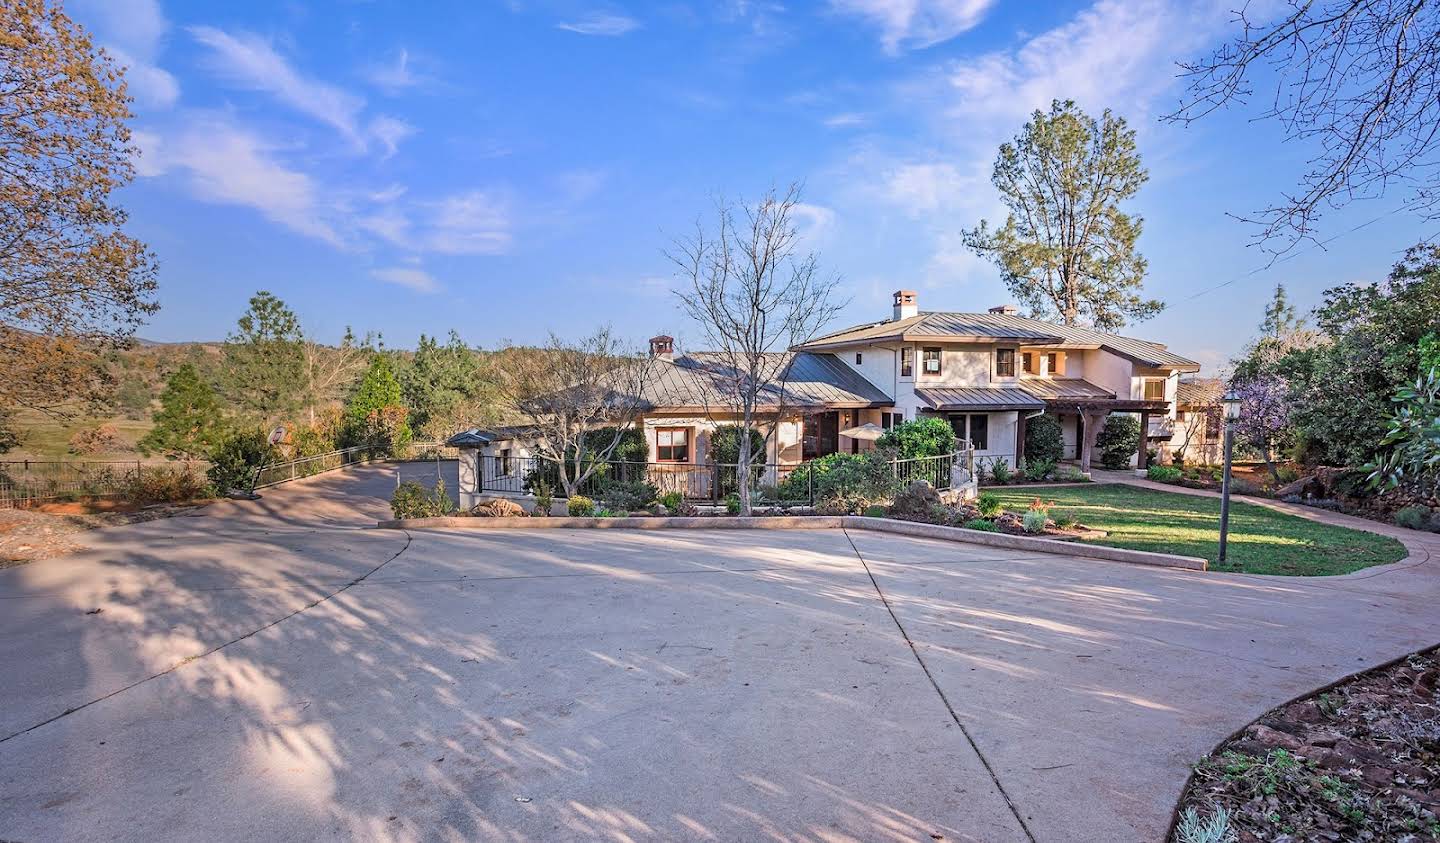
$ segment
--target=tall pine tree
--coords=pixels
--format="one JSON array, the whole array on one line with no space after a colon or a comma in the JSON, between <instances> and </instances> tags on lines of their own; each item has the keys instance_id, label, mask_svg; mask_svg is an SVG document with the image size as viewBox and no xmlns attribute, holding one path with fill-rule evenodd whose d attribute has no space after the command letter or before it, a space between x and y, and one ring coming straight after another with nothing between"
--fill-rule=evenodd
<instances>
[{"instance_id":1,"label":"tall pine tree","mask_svg":"<svg viewBox=\"0 0 1440 843\"><path fill-rule=\"evenodd\" d=\"M153 414L154 427L137 443L144 454L162 454L174 458L192 458L207 455L223 436L224 421L217 397L210 385L201 379L193 365L186 363L170 376L160 398L162 407Z\"/></svg>"}]
</instances>

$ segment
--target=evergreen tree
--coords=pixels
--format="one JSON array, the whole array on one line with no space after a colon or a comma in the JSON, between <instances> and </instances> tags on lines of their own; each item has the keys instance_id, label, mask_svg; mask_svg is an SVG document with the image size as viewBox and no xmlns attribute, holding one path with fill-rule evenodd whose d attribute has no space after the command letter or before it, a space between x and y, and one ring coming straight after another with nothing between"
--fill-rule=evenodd
<instances>
[{"instance_id":1,"label":"evergreen tree","mask_svg":"<svg viewBox=\"0 0 1440 843\"><path fill-rule=\"evenodd\" d=\"M287 414L303 402L305 381L303 336L296 314L278 298L266 291L261 291L249 300L249 308L237 323L237 330L228 337L225 345L226 365L222 386L234 404L242 410L268 421Z\"/></svg>"},{"instance_id":2,"label":"evergreen tree","mask_svg":"<svg viewBox=\"0 0 1440 843\"><path fill-rule=\"evenodd\" d=\"M402 446L410 441L412 434L407 418L401 387L387 354L377 353L372 356L370 365L346 407L344 420L349 439L353 442ZM374 442L377 436L386 439L384 443Z\"/></svg>"},{"instance_id":3,"label":"evergreen tree","mask_svg":"<svg viewBox=\"0 0 1440 843\"><path fill-rule=\"evenodd\" d=\"M1303 320L1297 318L1296 309L1289 301L1283 284L1277 284L1271 302L1267 305L1261 327L1262 336L1276 338L1283 336L1303 327Z\"/></svg>"},{"instance_id":4,"label":"evergreen tree","mask_svg":"<svg viewBox=\"0 0 1440 843\"><path fill-rule=\"evenodd\" d=\"M431 422L450 418L458 407L476 397L480 390L482 378L480 364L474 351L467 346L453 329L443 346L435 339L422 334L411 365L401 373L400 378L405 404L410 410L410 424L417 429L425 429Z\"/></svg>"},{"instance_id":5,"label":"evergreen tree","mask_svg":"<svg viewBox=\"0 0 1440 843\"><path fill-rule=\"evenodd\" d=\"M1098 123L1072 102L1055 100L1048 114L1037 110L1015 141L1001 145L991 178L1010 212L1004 224L993 228L985 221L963 236L968 247L997 265L1009 291L1039 317L1056 315L1067 325L1089 324L1104 330L1117 330L1130 321L1144 320L1164 309L1162 303L1139 296L1148 264L1135 249L1143 221L1120 210L1120 203L1134 196L1148 178L1136 148L1134 130L1107 109Z\"/></svg>"},{"instance_id":6,"label":"evergreen tree","mask_svg":"<svg viewBox=\"0 0 1440 843\"><path fill-rule=\"evenodd\" d=\"M170 376L160 399L162 407L153 414L154 427L138 442L139 449L147 455L159 453L174 457L198 457L209 453L222 437L224 422L218 400L212 387L201 379L193 366L187 363L183 365Z\"/></svg>"}]
</instances>

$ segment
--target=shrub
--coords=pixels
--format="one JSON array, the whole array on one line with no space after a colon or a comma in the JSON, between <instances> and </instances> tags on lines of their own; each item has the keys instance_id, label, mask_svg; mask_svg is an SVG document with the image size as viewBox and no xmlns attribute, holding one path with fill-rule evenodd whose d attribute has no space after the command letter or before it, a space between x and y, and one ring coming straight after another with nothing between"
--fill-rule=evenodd
<instances>
[{"instance_id":1,"label":"shrub","mask_svg":"<svg viewBox=\"0 0 1440 843\"><path fill-rule=\"evenodd\" d=\"M1042 510L1030 509L1023 514L1022 518L1022 522L1025 532L1035 534L1043 532L1046 526L1047 518L1046 512Z\"/></svg>"},{"instance_id":2,"label":"shrub","mask_svg":"<svg viewBox=\"0 0 1440 843\"><path fill-rule=\"evenodd\" d=\"M1067 529L1073 527L1078 522L1074 516L1067 513L1056 513L1053 519L1058 527L1062 529Z\"/></svg>"},{"instance_id":3,"label":"shrub","mask_svg":"<svg viewBox=\"0 0 1440 843\"><path fill-rule=\"evenodd\" d=\"M1002 511L1002 507L999 497L992 493L986 492L980 494L977 499L976 505L982 517L988 518L992 518L997 515Z\"/></svg>"},{"instance_id":4,"label":"shrub","mask_svg":"<svg viewBox=\"0 0 1440 843\"><path fill-rule=\"evenodd\" d=\"M972 519L964 522L961 526L965 529L975 530L987 532L999 532L999 527L992 521L981 519Z\"/></svg>"},{"instance_id":5,"label":"shrub","mask_svg":"<svg viewBox=\"0 0 1440 843\"><path fill-rule=\"evenodd\" d=\"M551 513L554 501L552 487L544 481L538 481L532 490L535 498L535 506L534 513L541 517L548 517Z\"/></svg>"},{"instance_id":6,"label":"shrub","mask_svg":"<svg viewBox=\"0 0 1440 843\"><path fill-rule=\"evenodd\" d=\"M1425 529L1428 525L1430 512L1427 507L1416 505L1411 505L1398 510L1394 515L1394 520L1397 525L1414 530Z\"/></svg>"},{"instance_id":7,"label":"shrub","mask_svg":"<svg viewBox=\"0 0 1440 843\"><path fill-rule=\"evenodd\" d=\"M569 498L567 502L567 511L569 516L574 517L593 517L596 513L596 509L594 501L587 497L579 495L574 495Z\"/></svg>"},{"instance_id":8,"label":"shrub","mask_svg":"<svg viewBox=\"0 0 1440 843\"><path fill-rule=\"evenodd\" d=\"M997 459L991 464L990 473L994 483L998 485L1002 485L1010 482L1014 477L1014 473L1011 469L1007 461L1003 459Z\"/></svg>"},{"instance_id":9,"label":"shrub","mask_svg":"<svg viewBox=\"0 0 1440 843\"><path fill-rule=\"evenodd\" d=\"M1134 415L1111 415L1106 418L1104 426L1097 435L1096 446L1101 450L1101 465L1108 469L1123 469L1129 466L1131 458L1137 454L1141 435L1139 421Z\"/></svg>"},{"instance_id":10,"label":"shrub","mask_svg":"<svg viewBox=\"0 0 1440 843\"><path fill-rule=\"evenodd\" d=\"M254 482L256 470L274 458L274 449L268 442L266 434L258 430L236 431L225 437L210 455L211 466L206 474L219 495L224 495L234 490L249 490Z\"/></svg>"},{"instance_id":11,"label":"shrub","mask_svg":"<svg viewBox=\"0 0 1440 843\"><path fill-rule=\"evenodd\" d=\"M120 444L117 430L114 425L106 423L93 427L80 429L69 439L69 449L71 453L78 455L90 455L105 451L116 450Z\"/></svg>"},{"instance_id":12,"label":"shrub","mask_svg":"<svg viewBox=\"0 0 1440 843\"><path fill-rule=\"evenodd\" d=\"M832 454L804 463L791 472L780 485L782 500L806 500L812 471L815 502L827 511L854 513L861 511L869 504L889 500L895 493L897 485L892 464L894 452L888 449L878 448L861 454Z\"/></svg>"},{"instance_id":13,"label":"shrub","mask_svg":"<svg viewBox=\"0 0 1440 843\"><path fill-rule=\"evenodd\" d=\"M456 505L449 496L443 479L438 479L433 489L427 489L420 483L413 481L407 481L398 485L392 496L391 505L392 513L396 519L435 517L447 515L455 511Z\"/></svg>"},{"instance_id":14,"label":"shrub","mask_svg":"<svg viewBox=\"0 0 1440 843\"><path fill-rule=\"evenodd\" d=\"M725 505L727 513L732 516L741 514L742 508L740 499L737 494L733 493L725 497Z\"/></svg>"},{"instance_id":15,"label":"shrub","mask_svg":"<svg viewBox=\"0 0 1440 843\"><path fill-rule=\"evenodd\" d=\"M936 456L953 453L957 446L956 436L949 423L940 417L926 416L902 422L890 428L876 442L877 447L894 451L900 460Z\"/></svg>"},{"instance_id":16,"label":"shrub","mask_svg":"<svg viewBox=\"0 0 1440 843\"><path fill-rule=\"evenodd\" d=\"M1042 481L1049 477L1055 470L1057 464L1052 460L1029 460L1027 457L1027 463L1024 469L1024 475L1027 480L1034 482Z\"/></svg>"},{"instance_id":17,"label":"shrub","mask_svg":"<svg viewBox=\"0 0 1440 843\"><path fill-rule=\"evenodd\" d=\"M932 509L940 504L939 493L925 480L917 480L912 482L902 491L895 496L889 511L895 517L910 520L930 520Z\"/></svg>"},{"instance_id":18,"label":"shrub","mask_svg":"<svg viewBox=\"0 0 1440 843\"><path fill-rule=\"evenodd\" d=\"M656 486L646 481L614 482L604 487L600 495L601 502L609 509L627 512L645 509L656 500L659 493Z\"/></svg>"},{"instance_id":19,"label":"shrub","mask_svg":"<svg viewBox=\"0 0 1440 843\"><path fill-rule=\"evenodd\" d=\"M884 506L878 505L873 505L866 507L863 513L866 517L879 518L887 517L887 510Z\"/></svg>"},{"instance_id":20,"label":"shrub","mask_svg":"<svg viewBox=\"0 0 1440 843\"><path fill-rule=\"evenodd\" d=\"M1150 465L1147 470L1147 479L1159 482L1172 483L1180 479L1183 473L1180 469L1173 466L1155 465Z\"/></svg>"},{"instance_id":21,"label":"shrub","mask_svg":"<svg viewBox=\"0 0 1440 843\"><path fill-rule=\"evenodd\" d=\"M206 492L205 484L189 464L167 465L143 466L130 478L125 489L125 497L137 503L144 504L184 502L204 497Z\"/></svg>"},{"instance_id":22,"label":"shrub","mask_svg":"<svg viewBox=\"0 0 1440 843\"><path fill-rule=\"evenodd\" d=\"M672 507L667 505L667 509L669 509L671 514L678 517L694 517L699 515L698 507L693 503L683 498L683 495L678 502Z\"/></svg>"},{"instance_id":23,"label":"shrub","mask_svg":"<svg viewBox=\"0 0 1440 843\"><path fill-rule=\"evenodd\" d=\"M1084 472L1075 467L1067 467L1057 473L1056 479L1066 482L1089 482L1089 478L1086 477Z\"/></svg>"},{"instance_id":24,"label":"shrub","mask_svg":"<svg viewBox=\"0 0 1440 843\"><path fill-rule=\"evenodd\" d=\"M1060 462L1064 455L1064 443L1061 423L1054 415L1044 414L1027 420L1024 445L1024 454L1027 464L1037 462L1047 461L1052 464Z\"/></svg>"},{"instance_id":25,"label":"shrub","mask_svg":"<svg viewBox=\"0 0 1440 843\"><path fill-rule=\"evenodd\" d=\"M678 509L684 500L684 495L679 491L669 491L658 496L657 501L673 514Z\"/></svg>"}]
</instances>

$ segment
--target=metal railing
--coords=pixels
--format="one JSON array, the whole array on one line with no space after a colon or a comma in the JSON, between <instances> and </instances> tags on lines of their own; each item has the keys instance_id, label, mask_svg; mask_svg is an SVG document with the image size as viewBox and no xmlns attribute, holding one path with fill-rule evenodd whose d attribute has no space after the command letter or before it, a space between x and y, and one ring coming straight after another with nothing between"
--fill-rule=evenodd
<instances>
[{"instance_id":1,"label":"metal railing","mask_svg":"<svg viewBox=\"0 0 1440 843\"><path fill-rule=\"evenodd\" d=\"M24 461L0 461L0 508L12 508L59 500L112 497L125 493L133 484L145 464L141 461Z\"/></svg>"},{"instance_id":2,"label":"metal railing","mask_svg":"<svg viewBox=\"0 0 1440 843\"><path fill-rule=\"evenodd\" d=\"M718 503L739 491L740 465L732 464L655 463L611 460L592 464L596 467L577 487L576 494L600 499L612 485L642 482L651 484L662 494L678 492L692 502ZM559 465L548 458L478 454L474 479L477 493L534 494L535 487L544 483L555 497L564 495ZM811 461L794 464L755 464L750 466L751 486L757 500L770 503L815 504L817 487L824 487L828 466ZM923 479L939 490L949 489L957 459L966 478L975 476L973 450L944 455L891 461L892 476L898 487ZM574 477L575 469L571 464L569 473Z\"/></svg>"},{"instance_id":3,"label":"metal railing","mask_svg":"<svg viewBox=\"0 0 1440 843\"><path fill-rule=\"evenodd\" d=\"M372 446L357 446L265 465L256 470L251 487L252 491L354 465L376 461L393 461L402 462L453 459L458 458L458 449L438 443L412 443L397 453Z\"/></svg>"}]
</instances>

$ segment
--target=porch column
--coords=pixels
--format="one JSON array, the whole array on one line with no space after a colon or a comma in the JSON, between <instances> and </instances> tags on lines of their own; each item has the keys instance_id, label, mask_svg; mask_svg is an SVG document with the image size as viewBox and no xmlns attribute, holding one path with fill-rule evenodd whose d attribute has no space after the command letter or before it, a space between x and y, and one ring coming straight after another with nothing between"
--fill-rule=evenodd
<instances>
[{"instance_id":1,"label":"porch column","mask_svg":"<svg viewBox=\"0 0 1440 843\"><path fill-rule=\"evenodd\" d=\"M1150 413L1142 410L1139 415L1141 432L1137 456L1137 468L1141 470L1146 470L1148 462L1148 429Z\"/></svg>"},{"instance_id":2,"label":"porch column","mask_svg":"<svg viewBox=\"0 0 1440 843\"><path fill-rule=\"evenodd\" d=\"M1025 410L1020 410L1017 414L1016 437L1016 467L1023 470L1025 466L1024 448L1026 433L1027 419Z\"/></svg>"},{"instance_id":3,"label":"porch column","mask_svg":"<svg viewBox=\"0 0 1440 843\"><path fill-rule=\"evenodd\" d=\"M1104 412L1087 411L1083 411L1083 435L1081 445L1080 467L1083 472L1090 473L1091 467L1092 453L1098 432L1108 414Z\"/></svg>"}]
</instances>

